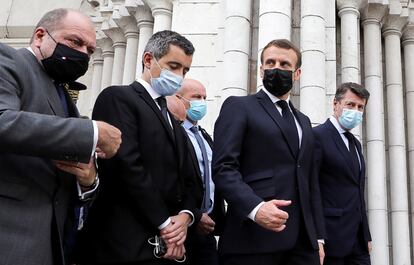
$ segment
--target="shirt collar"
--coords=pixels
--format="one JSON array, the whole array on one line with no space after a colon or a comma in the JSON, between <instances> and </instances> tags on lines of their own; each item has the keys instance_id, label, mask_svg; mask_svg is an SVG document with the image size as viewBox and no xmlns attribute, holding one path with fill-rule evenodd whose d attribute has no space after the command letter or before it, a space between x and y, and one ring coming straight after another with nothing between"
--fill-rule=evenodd
<instances>
[{"instance_id":1,"label":"shirt collar","mask_svg":"<svg viewBox=\"0 0 414 265\"><path fill-rule=\"evenodd\" d=\"M194 126L198 126L199 125L195 125L187 119L185 119L182 125L186 130L190 130L190 128Z\"/></svg>"},{"instance_id":2,"label":"shirt collar","mask_svg":"<svg viewBox=\"0 0 414 265\"><path fill-rule=\"evenodd\" d=\"M330 121L340 134L342 134L346 132L347 131L343 129L340 125L338 121L335 117L336 116L331 115L329 119Z\"/></svg>"},{"instance_id":3,"label":"shirt collar","mask_svg":"<svg viewBox=\"0 0 414 265\"><path fill-rule=\"evenodd\" d=\"M25 49L29 50L35 57L35 54L32 48L30 46Z\"/></svg>"},{"instance_id":4,"label":"shirt collar","mask_svg":"<svg viewBox=\"0 0 414 265\"><path fill-rule=\"evenodd\" d=\"M265 88L263 86L262 90L268 95L272 102L274 104L279 101L282 100L272 94ZM286 100L287 103L289 103L290 99L290 94Z\"/></svg>"},{"instance_id":5,"label":"shirt collar","mask_svg":"<svg viewBox=\"0 0 414 265\"><path fill-rule=\"evenodd\" d=\"M155 91L152 87L148 82L141 78L137 78L137 80L136 81L140 83L147 91L150 95L153 100L154 98L154 100L160 97L161 97L161 95Z\"/></svg>"}]
</instances>

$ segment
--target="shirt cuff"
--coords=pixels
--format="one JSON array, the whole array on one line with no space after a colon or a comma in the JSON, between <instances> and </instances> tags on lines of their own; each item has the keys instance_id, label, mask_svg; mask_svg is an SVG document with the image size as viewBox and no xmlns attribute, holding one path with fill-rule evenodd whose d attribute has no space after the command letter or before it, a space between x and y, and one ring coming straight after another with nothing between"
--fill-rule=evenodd
<instances>
[{"instance_id":1,"label":"shirt cuff","mask_svg":"<svg viewBox=\"0 0 414 265\"><path fill-rule=\"evenodd\" d=\"M93 157L95 153L98 140L98 136L99 132L98 127L96 123L96 121L92 120L94 133L93 140L93 146L92 150L91 157Z\"/></svg>"},{"instance_id":2,"label":"shirt cuff","mask_svg":"<svg viewBox=\"0 0 414 265\"><path fill-rule=\"evenodd\" d=\"M78 194L80 200L83 201L87 200L92 197L92 196L98 187L99 186L99 182L98 173L96 176L96 185L90 190L84 192L83 193L79 184L79 182L77 182L77 186Z\"/></svg>"},{"instance_id":3,"label":"shirt cuff","mask_svg":"<svg viewBox=\"0 0 414 265\"><path fill-rule=\"evenodd\" d=\"M318 239L317 241L318 243L322 243L324 245L325 244L325 240L323 239Z\"/></svg>"},{"instance_id":4,"label":"shirt cuff","mask_svg":"<svg viewBox=\"0 0 414 265\"><path fill-rule=\"evenodd\" d=\"M158 227L159 230L161 230L166 227L171 223L171 219L169 216L168 219L165 221L159 226Z\"/></svg>"},{"instance_id":5,"label":"shirt cuff","mask_svg":"<svg viewBox=\"0 0 414 265\"><path fill-rule=\"evenodd\" d=\"M191 211L187 210L183 210L178 213L188 213L190 215L191 219L191 221L188 226L189 227L193 224L195 219L193 213Z\"/></svg>"},{"instance_id":6,"label":"shirt cuff","mask_svg":"<svg viewBox=\"0 0 414 265\"><path fill-rule=\"evenodd\" d=\"M260 203L249 213L248 218L249 218L254 221L255 221L255 217L257 213L257 212L259 209L264 203L265 202L262 202Z\"/></svg>"}]
</instances>

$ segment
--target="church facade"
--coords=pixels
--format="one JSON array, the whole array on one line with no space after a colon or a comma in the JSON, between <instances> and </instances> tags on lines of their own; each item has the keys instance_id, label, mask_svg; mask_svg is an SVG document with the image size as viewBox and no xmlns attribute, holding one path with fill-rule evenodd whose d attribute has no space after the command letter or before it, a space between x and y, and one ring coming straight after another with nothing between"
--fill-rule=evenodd
<instances>
[{"instance_id":1,"label":"church facade","mask_svg":"<svg viewBox=\"0 0 414 265\"><path fill-rule=\"evenodd\" d=\"M270 40L280 38L290 39L300 48L302 55L302 77L294 86L292 100L295 106L311 118L313 125L322 124L332 113L332 102L336 87L343 82L355 82L363 84L371 93L362 125L353 131L363 143L367 164L367 206L373 243L371 258L373 265L400 265L413 263L414 211L414 0L194 0L3 0L0 9L0 41L17 48L27 47L36 22L47 11L60 7L80 9L91 17L96 27L98 48L91 59L88 73L79 80L89 87L79 95L78 106L82 114L90 116L96 98L101 91L110 85L129 84L142 73L141 57L144 47L153 32L169 29L179 32L192 41L196 50L191 69L187 76L201 81L207 87L208 114L201 123L211 134L223 100L232 95L246 95L257 92L262 86L258 70L260 66L260 54L263 48Z\"/></svg>"}]
</instances>

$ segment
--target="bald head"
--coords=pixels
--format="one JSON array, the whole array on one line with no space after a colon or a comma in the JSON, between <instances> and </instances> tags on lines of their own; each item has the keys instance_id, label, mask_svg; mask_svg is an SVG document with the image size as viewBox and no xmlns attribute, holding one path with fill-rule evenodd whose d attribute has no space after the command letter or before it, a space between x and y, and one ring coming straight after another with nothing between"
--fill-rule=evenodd
<instances>
[{"instance_id":1,"label":"bald head","mask_svg":"<svg viewBox=\"0 0 414 265\"><path fill-rule=\"evenodd\" d=\"M80 19L85 21L87 23L93 28L94 27L92 22L88 16L78 10L66 8L59 8L50 11L43 15L35 27L35 31L31 39L32 44L36 30L40 27L48 30L49 33L53 33L56 30L64 26L64 21L67 20L67 16L70 15L69 19L74 18L72 19L78 20Z\"/></svg>"},{"instance_id":2,"label":"bald head","mask_svg":"<svg viewBox=\"0 0 414 265\"><path fill-rule=\"evenodd\" d=\"M189 95L191 93L195 91L200 92L203 96L204 94L204 100L206 95L206 90L202 83L197 80L193 79L185 78L183 81L182 86L178 92L176 93L188 99L185 95ZM199 99L201 98L196 98Z\"/></svg>"},{"instance_id":3,"label":"bald head","mask_svg":"<svg viewBox=\"0 0 414 265\"><path fill-rule=\"evenodd\" d=\"M206 90L204 86L201 82L198 81L193 79L185 78L183 81L182 86L178 92L176 94L185 99L184 105L185 104L187 109L188 107L189 109L189 102L187 101L196 100L205 100L206 98Z\"/></svg>"},{"instance_id":4,"label":"bald head","mask_svg":"<svg viewBox=\"0 0 414 265\"><path fill-rule=\"evenodd\" d=\"M94 25L88 16L77 10L69 9L56 9L51 11L50 11L43 16L37 25L32 37L31 45L30 46L34 52L39 61L46 58L51 57L58 42L78 51L85 53L90 56L96 50L96 38Z\"/></svg>"}]
</instances>

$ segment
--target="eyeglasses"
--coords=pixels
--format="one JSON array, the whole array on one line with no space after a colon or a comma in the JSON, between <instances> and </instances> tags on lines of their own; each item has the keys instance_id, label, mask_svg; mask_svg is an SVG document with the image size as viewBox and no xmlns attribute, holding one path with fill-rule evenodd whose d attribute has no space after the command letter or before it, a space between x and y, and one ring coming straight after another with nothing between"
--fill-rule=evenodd
<instances>
[{"instance_id":1,"label":"eyeglasses","mask_svg":"<svg viewBox=\"0 0 414 265\"><path fill-rule=\"evenodd\" d=\"M160 237L156 235L157 236L152 237L148 239L148 243L154 247L153 253L156 258L161 258L166 254L167 250L167 246L164 240ZM181 263L185 262L186 260L186 256L185 254L181 260L174 259L176 262Z\"/></svg>"}]
</instances>

